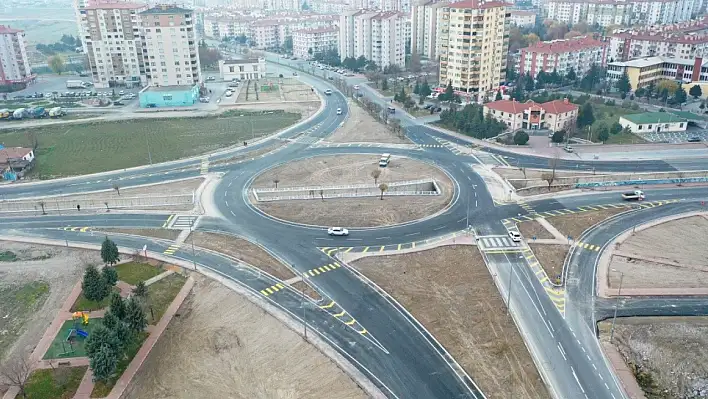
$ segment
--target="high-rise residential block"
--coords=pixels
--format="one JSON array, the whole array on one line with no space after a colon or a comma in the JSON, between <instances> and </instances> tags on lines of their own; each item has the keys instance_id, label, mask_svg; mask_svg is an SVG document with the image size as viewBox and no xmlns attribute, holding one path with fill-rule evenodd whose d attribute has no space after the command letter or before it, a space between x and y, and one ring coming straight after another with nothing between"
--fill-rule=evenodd
<instances>
[{"instance_id":1,"label":"high-rise residential block","mask_svg":"<svg viewBox=\"0 0 708 399\"><path fill-rule=\"evenodd\" d=\"M402 69L405 65L405 19L404 14L393 11L380 12L376 11L361 10L345 12L340 18L339 33L339 54L342 59L349 57L357 58L362 56L368 60L375 62L377 66L384 68L394 64Z\"/></svg>"},{"instance_id":2,"label":"high-rise residential block","mask_svg":"<svg viewBox=\"0 0 708 399\"><path fill-rule=\"evenodd\" d=\"M293 43L293 55L302 59L311 59L315 54L327 52L327 50L338 49L339 29L335 26L322 28L294 30L292 33Z\"/></svg>"},{"instance_id":3,"label":"high-rise residential block","mask_svg":"<svg viewBox=\"0 0 708 399\"><path fill-rule=\"evenodd\" d=\"M27 82L33 78L25 47L24 34L23 30L14 29L8 26L0 25L0 85L9 85Z\"/></svg>"},{"instance_id":4,"label":"high-rise residential block","mask_svg":"<svg viewBox=\"0 0 708 399\"><path fill-rule=\"evenodd\" d=\"M146 84L142 45L138 23L138 13L148 8L143 4L133 3L96 2L87 4L79 9L80 27L81 38L88 58L91 74L96 88L105 88L117 86L142 86Z\"/></svg>"},{"instance_id":5,"label":"high-rise residential block","mask_svg":"<svg viewBox=\"0 0 708 399\"><path fill-rule=\"evenodd\" d=\"M496 90L505 81L508 47L509 15L506 2L466 0L445 6L438 17L439 46L438 51L440 59L439 80L440 86L447 86L449 82L455 90L467 93L475 93L478 100Z\"/></svg>"},{"instance_id":6,"label":"high-rise residential block","mask_svg":"<svg viewBox=\"0 0 708 399\"><path fill-rule=\"evenodd\" d=\"M607 43L595 39L590 36L584 36L567 39L563 39L537 43L528 47L520 49L517 55L516 69L519 74L526 74L535 78L541 71L548 73L555 71L563 76L572 69L578 77L585 75L592 65L604 67L607 61Z\"/></svg>"},{"instance_id":7,"label":"high-rise residential block","mask_svg":"<svg viewBox=\"0 0 708 399\"><path fill-rule=\"evenodd\" d=\"M139 12L139 26L142 33L143 45L143 55L147 79L150 86L196 85L201 81L201 72L198 51L198 45L194 23L194 11L178 7L161 5Z\"/></svg>"},{"instance_id":8,"label":"high-rise residential block","mask_svg":"<svg viewBox=\"0 0 708 399\"><path fill-rule=\"evenodd\" d=\"M438 14L442 12L444 8L450 5L445 2L425 1L413 6L411 12L411 53L418 54L431 60L437 60L438 34Z\"/></svg>"},{"instance_id":9,"label":"high-rise residential block","mask_svg":"<svg viewBox=\"0 0 708 399\"><path fill-rule=\"evenodd\" d=\"M647 25L670 24L689 20L701 12L703 5L703 0L569 0L546 0L543 6L548 18L561 22L576 24L580 22L585 22L590 25L597 24L604 27L612 25Z\"/></svg>"}]
</instances>

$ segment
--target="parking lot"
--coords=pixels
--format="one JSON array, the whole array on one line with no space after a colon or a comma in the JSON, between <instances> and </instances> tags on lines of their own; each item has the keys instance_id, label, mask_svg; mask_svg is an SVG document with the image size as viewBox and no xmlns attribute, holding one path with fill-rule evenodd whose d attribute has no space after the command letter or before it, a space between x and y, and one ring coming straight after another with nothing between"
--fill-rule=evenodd
<instances>
[{"instance_id":1,"label":"parking lot","mask_svg":"<svg viewBox=\"0 0 708 399\"><path fill-rule=\"evenodd\" d=\"M685 132L663 132L639 133L638 135L649 142L658 143L669 143L673 144L689 142L689 138L692 141L697 141L696 138L703 142L708 142L708 129L704 129L696 126L689 126Z\"/></svg>"}]
</instances>

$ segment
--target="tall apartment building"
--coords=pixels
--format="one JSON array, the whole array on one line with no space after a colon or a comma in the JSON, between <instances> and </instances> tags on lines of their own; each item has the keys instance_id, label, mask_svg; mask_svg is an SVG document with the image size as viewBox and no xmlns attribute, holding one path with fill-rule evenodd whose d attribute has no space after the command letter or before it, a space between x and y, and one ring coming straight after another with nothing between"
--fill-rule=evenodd
<instances>
[{"instance_id":1,"label":"tall apartment building","mask_svg":"<svg viewBox=\"0 0 708 399\"><path fill-rule=\"evenodd\" d=\"M339 37L339 27L332 26L323 28L307 29L294 30L292 35L293 41L293 55L302 59L311 59L315 54L327 52L327 50L338 49Z\"/></svg>"},{"instance_id":2,"label":"tall apartment building","mask_svg":"<svg viewBox=\"0 0 708 399\"><path fill-rule=\"evenodd\" d=\"M345 12L340 18L339 31L339 54L342 59L349 57L357 58L362 56L371 61L382 68L392 65L396 65L402 68L405 66L405 18L402 13L391 11L382 12L374 11L360 10Z\"/></svg>"},{"instance_id":3,"label":"tall apartment building","mask_svg":"<svg viewBox=\"0 0 708 399\"><path fill-rule=\"evenodd\" d=\"M572 24L583 22L590 24L597 24L601 26L618 25L643 25L670 24L689 20L700 13L703 7L703 0L546 0L543 6L549 19Z\"/></svg>"},{"instance_id":4,"label":"tall apartment building","mask_svg":"<svg viewBox=\"0 0 708 399\"><path fill-rule=\"evenodd\" d=\"M583 76L593 64L605 67L607 60L607 43L596 40L589 36L568 39L539 42L531 46L520 49L516 56L517 58L516 66L518 74L527 74L535 78L540 71L550 73L555 70L562 75L566 75L571 68L579 76Z\"/></svg>"},{"instance_id":5,"label":"tall apartment building","mask_svg":"<svg viewBox=\"0 0 708 399\"><path fill-rule=\"evenodd\" d=\"M418 54L431 60L437 60L438 36L438 15L446 7L450 4L445 2L424 1L419 4L412 6L411 15L411 53Z\"/></svg>"},{"instance_id":6,"label":"tall apartment building","mask_svg":"<svg viewBox=\"0 0 708 399\"><path fill-rule=\"evenodd\" d=\"M533 12L529 11L521 10L510 10L510 20L511 24L520 27L532 27L535 25L537 14Z\"/></svg>"},{"instance_id":7,"label":"tall apartment building","mask_svg":"<svg viewBox=\"0 0 708 399\"><path fill-rule=\"evenodd\" d=\"M232 37L244 35L249 36L251 23L257 19L250 17L231 17L211 16L209 15L204 17L204 36L217 39L220 39L224 37Z\"/></svg>"},{"instance_id":8,"label":"tall apartment building","mask_svg":"<svg viewBox=\"0 0 708 399\"><path fill-rule=\"evenodd\" d=\"M638 30L632 29L615 30L609 39L609 58L613 61L626 61L631 59L658 56L664 57L689 58L708 56L708 17L700 20L694 20L682 23Z\"/></svg>"},{"instance_id":9,"label":"tall apartment building","mask_svg":"<svg viewBox=\"0 0 708 399\"><path fill-rule=\"evenodd\" d=\"M33 78L26 50L24 38L24 31L12 28L8 26L0 25L0 85L9 85L17 83L25 83Z\"/></svg>"},{"instance_id":10,"label":"tall apartment building","mask_svg":"<svg viewBox=\"0 0 708 399\"><path fill-rule=\"evenodd\" d=\"M197 85L201 79L201 72L198 54L198 46L194 23L194 11L178 7L161 5L139 12L139 26L142 33L143 45L143 52L147 81L150 86L164 86Z\"/></svg>"},{"instance_id":11,"label":"tall apartment building","mask_svg":"<svg viewBox=\"0 0 708 399\"><path fill-rule=\"evenodd\" d=\"M444 8L438 19L439 33L440 85L446 86L450 82L455 90L476 94L480 100L486 95L496 90L505 79L508 44L509 16L506 3L499 1L482 2L478 0L467 0L456 3Z\"/></svg>"},{"instance_id":12,"label":"tall apartment building","mask_svg":"<svg viewBox=\"0 0 708 399\"><path fill-rule=\"evenodd\" d=\"M97 88L106 88L118 85L137 86L143 86L147 83L145 75L145 66L143 60L143 51L140 31L138 21L138 13L148 8L143 4L125 2L121 3L97 2L88 4L78 9L80 21L79 29L95 86Z\"/></svg>"}]
</instances>

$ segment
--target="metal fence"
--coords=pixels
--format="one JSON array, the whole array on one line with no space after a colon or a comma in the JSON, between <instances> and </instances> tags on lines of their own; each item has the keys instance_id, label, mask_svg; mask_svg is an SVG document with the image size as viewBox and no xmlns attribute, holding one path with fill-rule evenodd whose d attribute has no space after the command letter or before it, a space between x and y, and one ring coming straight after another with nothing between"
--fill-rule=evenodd
<instances>
[{"instance_id":1,"label":"metal fence","mask_svg":"<svg viewBox=\"0 0 708 399\"><path fill-rule=\"evenodd\" d=\"M280 189L256 189L252 191L257 201L263 202L285 200L300 200L321 199L344 198L371 197L380 196L381 191L378 185L370 184L360 184L356 185L336 186L302 187L291 187ZM436 182L431 179L423 179L419 180L387 183L388 187L383 196L425 196L440 195L440 190Z\"/></svg>"},{"instance_id":2,"label":"metal fence","mask_svg":"<svg viewBox=\"0 0 708 399\"><path fill-rule=\"evenodd\" d=\"M81 209L117 209L144 208L164 206L189 205L194 203L194 194L180 194L182 195L126 197L99 199L69 199L52 198L38 199L34 201L22 200L8 200L0 201L0 212L30 212L35 211L39 212L76 210L78 205Z\"/></svg>"}]
</instances>

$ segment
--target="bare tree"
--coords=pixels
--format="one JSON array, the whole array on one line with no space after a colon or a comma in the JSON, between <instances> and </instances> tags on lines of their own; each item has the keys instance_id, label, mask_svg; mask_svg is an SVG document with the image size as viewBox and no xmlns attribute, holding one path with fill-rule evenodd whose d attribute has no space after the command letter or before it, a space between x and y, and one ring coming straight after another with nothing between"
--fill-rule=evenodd
<instances>
[{"instance_id":1,"label":"bare tree","mask_svg":"<svg viewBox=\"0 0 708 399\"><path fill-rule=\"evenodd\" d=\"M110 212L109 206L108 202L104 202L105 207L106 205L107 212Z\"/></svg>"},{"instance_id":2,"label":"bare tree","mask_svg":"<svg viewBox=\"0 0 708 399\"><path fill-rule=\"evenodd\" d=\"M46 215L45 208L46 203L44 201L40 201L39 203L38 201L38 205L41 207L42 211L42 214L45 215Z\"/></svg>"},{"instance_id":3,"label":"bare tree","mask_svg":"<svg viewBox=\"0 0 708 399\"><path fill-rule=\"evenodd\" d=\"M383 200L384 192L388 190L388 185L384 183L383 183L378 186L380 187L378 187L381 192L381 196L380 199Z\"/></svg>"},{"instance_id":4,"label":"bare tree","mask_svg":"<svg viewBox=\"0 0 708 399\"><path fill-rule=\"evenodd\" d=\"M24 356L20 355L10 359L0 367L0 374L6 381L8 386L19 388L19 396L26 399L26 393L25 391L26 385L32 370L29 361Z\"/></svg>"},{"instance_id":5,"label":"bare tree","mask_svg":"<svg viewBox=\"0 0 708 399\"><path fill-rule=\"evenodd\" d=\"M548 183L548 191L550 191L552 185L555 179L555 174L553 173L548 172L542 174L541 178Z\"/></svg>"},{"instance_id":6,"label":"bare tree","mask_svg":"<svg viewBox=\"0 0 708 399\"><path fill-rule=\"evenodd\" d=\"M275 177L273 180L273 182L275 186L276 190L278 186L278 184L280 181L278 177Z\"/></svg>"},{"instance_id":7,"label":"bare tree","mask_svg":"<svg viewBox=\"0 0 708 399\"><path fill-rule=\"evenodd\" d=\"M375 182L375 186L377 183L377 181L381 174L381 170L377 168L371 172L371 177L374 178Z\"/></svg>"},{"instance_id":8,"label":"bare tree","mask_svg":"<svg viewBox=\"0 0 708 399\"><path fill-rule=\"evenodd\" d=\"M321 188L319 191L320 196L322 201L324 201L323 191Z\"/></svg>"},{"instance_id":9,"label":"bare tree","mask_svg":"<svg viewBox=\"0 0 708 399\"><path fill-rule=\"evenodd\" d=\"M391 118L390 121L391 130L398 136L400 136L401 131L402 133L402 128L400 120L396 118Z\"/></svg>"},{"instance_id":10,"label":"bare tree","mask_svg":"<svg viewBox=\"0 0 708 399\"><path fill-rule=\"evenodd\" d=\"M117 184L113 184L113 188L117 193L120 197L120 186Z\"/></svg>"},{"instance_id":11,"label":"bare tree","mask_svg":"<svg viewBox=\"0 0 708 399\"><path fill-rule=\"evenodd\" d=\"M556 175L556 170L560 162L560 160L558 154L555 154L554 158L550 158L548 162L549 168L551 169L552 179L555 179Z\"/></svg>"}]
</instances>

